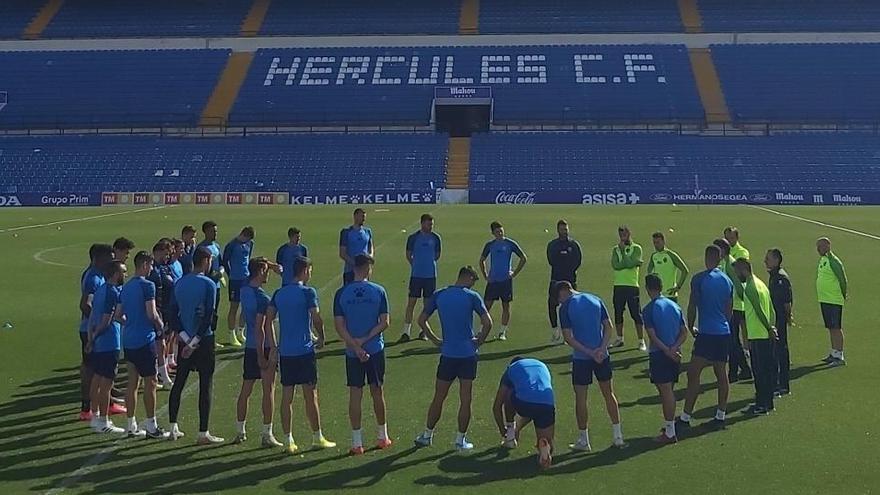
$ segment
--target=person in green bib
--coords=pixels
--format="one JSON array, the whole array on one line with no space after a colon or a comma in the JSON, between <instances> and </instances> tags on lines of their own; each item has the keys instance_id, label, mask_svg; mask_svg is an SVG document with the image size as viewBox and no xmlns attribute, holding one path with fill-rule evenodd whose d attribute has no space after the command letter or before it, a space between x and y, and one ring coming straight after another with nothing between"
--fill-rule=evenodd
<instances>
[{"instance_id":1,"label":"person in green bib","mask_svg":"<svg viewBox=\"0 0 880 495\"><path fill-rule=\"evenodd\" d=\"M818 300L820 305L825 327L829 330L831 345L830 354L822 361L834 367L845 365L844 350L844 334L842 328L842 319L843 307L848 295L847 284L847 278L843 263L831 250L831 242L826 236L817 240L817 249L819 256L816 285Z\"/></svg>"},{"instance_id":2,"label":"person in green bib","mask_svg":"<svg viewBox=\"0 0 880 495\"><path fill-rule=\"evenodd\" d=\"M635 325L637 336L639 340L638 349L647 352L646 343L644 339L643 326L640 303L640 268L643 263L641 246L631 240L631 232L628 226L624 225L618 228L619 243L612 249L611 262L613 270L613 298L614 320L617 337L610 347L622 347L624 343L624 311L628 307L630 315Z\"/></svg>"},{"instance_id":3,"label":"person in green bib","mask_svg":"<svg viewBox=\"0 0 880 495\"><path fill-rule=\"evenodd\" d=\"M655 250L650 256L647 268L648 274L655 274L661 279L664 290L663 295L674 302L678 303L678 293L688 276L689 270L687 266L679 255L674 251L667 248L665 236L663 233L658 231L652 235L652 239Z\"/></svg>"},{"instance_id":4,"label":"person in green bib","mask_svg":"<svg viewBox=\"0 0 880 495\"><path fill-rule=\"evenodd\" d=\"M712 241L722 251L722 259L719 266L726 276L732 281L734 286L733 305L733 310L730 317L730 338L728 364L728 382L734 383L740 380L748 380L752 378L752 373L741 342L740 329L743 325L744 315L744 306L742 285L738 280L734 267L735 258L732 257L730 244L724 237Z\"/></svg>"},{"instance_id":5,"label":"person in green bib","mask_svg":"<svg viewBox=\"0 0 880 495\"><path fill-rule=\"evenodd\" d=\"M776 315L772 303L769 289L765 283L753 273L751 263L742 257L734 262L737 281L743 284L743 290L746 338L749 347L755 388L755 403L747 411L752 414L765 415L774 410L773 402L777 372L774 354L774 343L778 336L775 325Z\"/></svg>"}]
</instances>

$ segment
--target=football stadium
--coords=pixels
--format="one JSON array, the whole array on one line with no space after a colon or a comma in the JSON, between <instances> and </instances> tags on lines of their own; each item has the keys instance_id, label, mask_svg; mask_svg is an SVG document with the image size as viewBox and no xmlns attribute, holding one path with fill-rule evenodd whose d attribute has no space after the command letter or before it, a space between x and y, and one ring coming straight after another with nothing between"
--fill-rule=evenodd
<instances>
[{"instance_id":1,"label":"football stadium","mask_svg":"<svg viewBox=\"0 0 880 495\"><path fill-rule=\"evenodd\" d=\"M880 2L865 0L126 0L0 0L0 271L5 274L0 301L0 489L10 494L421 492L476 493L872 493L880 491L877 365L871 341L878 314L869 285L880 270Z\"/></svg>"}]
</instances>

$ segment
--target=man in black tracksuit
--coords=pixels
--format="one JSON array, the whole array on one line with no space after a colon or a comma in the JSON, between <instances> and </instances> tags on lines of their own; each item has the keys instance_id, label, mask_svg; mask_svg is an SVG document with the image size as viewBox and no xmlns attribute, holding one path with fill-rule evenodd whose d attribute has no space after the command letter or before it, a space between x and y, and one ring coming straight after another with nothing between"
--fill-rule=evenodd
<instances>
[{"instance_id":1,"label":"man in black tracksuit","mask_svg":"<svg viewBox=\"0 0 880 495\"><path fill-rule=\"evenodd\" d=\"M770 276L768 287L770 291L771 299L776 315L775 325L778 332L778 339L775 343L774 353L777 366L777 381L774 392L779 396L789 395L790 391L790 354L788 345L787 330L791 321L793 297L791 282L787 273L781 266L783 259L782 251L774 247L765 254L765 265L769 272Z\"/></svg>"},{"instance_id":2,"label":"man in black tracksuit","mask_svg":"<svg viewBox=\"0 0 880 495\"><path fill-rule=\"evenodd\" d=\"M558 238L550 241L547 247L547 258L551 268L548 303L548 310L552 333L551 342L555 344L563 344L562 333L558 327L558 314L557 309L559 305L556 287L557 282L569 281L576 289L577 271L582 261L581 245L569 237L569 228L566 220L558 220L557 225Z\"/></svg>"}]
</instances>

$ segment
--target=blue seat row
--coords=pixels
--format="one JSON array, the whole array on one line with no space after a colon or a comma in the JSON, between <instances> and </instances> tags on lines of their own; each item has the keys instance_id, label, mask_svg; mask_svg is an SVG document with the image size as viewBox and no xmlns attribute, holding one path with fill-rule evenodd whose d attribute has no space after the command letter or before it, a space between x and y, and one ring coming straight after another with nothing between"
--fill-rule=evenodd
<instances>
[{"instance_id":1,"label":"blue seat row","mask_svg":"<svg viewBox=\"0 0 880 495\"><path fill-rule=\"evenodd\" d=\"M683 28L676 0L540 0L481 0L480 7L479 29L482 34L506 33L582 33L649 32L681 32Z\"/></svg>"},{"instance_id":2,"label":"blue seat row","mask_svg":"<svg viewBox=\"0 0 880 495\"><path fill-rule=\"evenodd\" d=\"M732 2L727 0L697 0L705 32L826 32L849 31L876 31L880 25L880 3L872 0L739 0Z\"/></svg>"}]
</instances>

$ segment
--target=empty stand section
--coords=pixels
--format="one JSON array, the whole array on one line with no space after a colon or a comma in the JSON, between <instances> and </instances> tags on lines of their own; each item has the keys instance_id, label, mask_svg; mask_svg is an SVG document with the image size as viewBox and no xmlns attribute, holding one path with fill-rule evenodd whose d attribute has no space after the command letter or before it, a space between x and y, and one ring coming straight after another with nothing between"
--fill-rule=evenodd
<instances>
[{"instance_id":1,"label":"empty stand section","mask_svg":"<svg viewBox=\"0 0 880 495\"><path fill-rule=\"evenodd\" d=\"M41 37L46 28L58 13L64 3L64 0L48 0L40 9L25 29L22 36L26 39L37 39Z\"/></svg>"},{"instance_id":2,"label":"empty stand section","mask_svg":"<svg viewBox=\"0 0 880 495\"><path fill-rule=\"evenodd\" d=\"M262 34L271 35L356 35L379 34L458 34L461 0L384 0L376 2L367 2L360 0L283 0L272 3L262 29Z\"/></svg>"},{"instance_id":3,"label":"empty stand section","mask_svg":"<svg viewBox=\"0 0 880 495\"><path fill-rule=\"evenodd\" d=\"M99 0L67 0L43 33L43 38L128 37L234 36L239 34L246 15L253 4L253 0L159 0L137 1Z\"/></svg>"},{"instance_id":4,"label":"empty stand section","mask_svg":"<svg viewBox=\"0 0 880 495\"><path fill-rule=\"evenodd\" d=\"M506 33L510 34L525 33L602 33L625 32L682 32L682 24L676 0L633 0L627 1L611 0L480 0L480 32L484 34Z\"/></svg>"},{"instance_id":5,"label":"empty stand section","mask_svg":"<svg viewBox=\"0 0 880 495\"><path fill-rule=\"evenodd\" d=\"M711 50L725 96L734 121L809 122L827 122L856 121L877 122L880 111L880 69L880 44L803 44L781 45L712 45Z\"/></svg>"},{"instance_id":6,"label":"empty stand section","mask_svg":"<svg viewBox=\"0 0 880 495\"><path fill-rule=\"evenodd\" d=\"M0 38L5 39L21 38L23 32L45 3L32 0L4 0L0 2Z\"/></svg>"},{"instance_id":7,"label":"empty stand section","mask_svg":"<svg viewBox=\"0 0 880 495\"><path fill-rule=\"evenodd\" d=\"M694 81L686 48L682 45L529 46L497 47L410 47L390 48L374 47L307 49L262 49L258 51L230 118L232 125L304 124L374 125L388 123L427 125L430 121L435 87L491 86L495 124L606 122L703 122L704 114Z\"/></svg>"},{"instance_id":8,"label":"empty stand section","mask_svg":"<svg viewBox=\"0 0 880 495\"><path fill-rule=\"evenodd\" d=\"M790 32L794 31L817 32L858 31L876 32L880 23L880 2L872 0L739 0L698 0L705 32Z\"/></svg>"},{"instance_id":9,"label":"empty stand section","mask_svg":"<svg viewBox=\"0 0 880 495\"><path fill-rule=\"evenodd\" d=\"M686 32L691 33L698 33L703 32L702 18L697 4L697 0L678 0L678 6L681 20Z\"/></svg>"},{"instance_id":10,"label":"empty stand section","mask_svg":"<svg viewBox=\"0 0 880 495\"><path fill-rule=\"evenodd\" d=\"M253 3L249 11L242 24L240 36L256 36L260 31L272 0L253 0Z\"/></svg>"},{"instance_id":11,"label":"empty stand section","mask_svg":"<svg viewBox=\"0 0 880 495\"><path fill-rule=\"evenodd\" d=\"M459 23L459 34L464 34L468 35L479 34L479 24L480 0L461 0L461 9Z\"/></svg>"},{"instance_id":12,"label":"empty stand section","mask_svg":"<svg viewBox=\"0 0 880 495\"><path fill-rule=\"evenodd\" d=\"M254 56L254 52L234 52L230 56L202 113L200 126L223 126L227 124L229 114L238 95Z\"/></svg>"},{"instance_id":13,"label":"empty stand section","mask_svg":"<svg viewBox=\"0 0 880 495\"><path fill-rule=\"evenodd\" d=\"M705 112L707 123L712 124L730 123L731 119L715 66L709 49L689 49L689 56L695 80Z\"/></svg>"},{"instance_id":14,"label":"empty stand section","mask_svg":"<svg viewBox=\"0 0 880 495\"><path fill-rule=\"evenodd\" d=\"M471 138L467 137L450 137L449 142L448 161L446 181L448 189L467 189L469 180Z\"/></svg>"},{"instance_id":15,"label":"empty stand section","mask_svg":"<svg viewBox=\"0 0 880 495\"><path fill-rule=\"evenodd\" d=\"M7 104L0 114L0 128L140 127L175 126L195 126L229 56L229 50L183 50L121 51L40 52L0 52L0 90L7 93Z\"/></svg>"}]
</instances>

